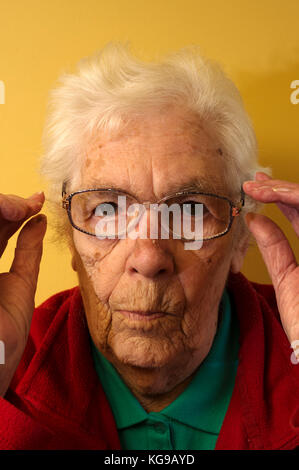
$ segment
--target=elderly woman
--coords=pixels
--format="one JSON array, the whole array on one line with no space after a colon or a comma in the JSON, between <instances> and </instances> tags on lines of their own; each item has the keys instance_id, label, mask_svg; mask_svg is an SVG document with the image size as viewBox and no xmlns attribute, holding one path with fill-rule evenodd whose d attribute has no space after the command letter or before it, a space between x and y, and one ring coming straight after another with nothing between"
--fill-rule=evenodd
<instances>
[{"instance_id":1,"label":"elderly woman","mask_svg":"<svg viewBox=\"0 0 299 470\"><path fill-rule=\"evenodd\" d=\"M5 364L0 366L1 413L0 442L3 449L290 449L299 445L299 367L293 350L299 343L299 270L293 253L283 233L270 219L257 213L261 203L277 202L299 236L299 184L273 179L257 165L255 136L236 87L215 64L203 59L195 48L187 48L159 63L141 63L121 46L110 44L93 57L80 61L77 74L65 74L53 93L44 138L45 150L41 169L51 183L48 198L54 209L56 229L72 252L72 268L77 272L79 286L56 294L34 310L34 298L46 225L46 216L38 214L44 202L43 191L25 199L12 195L1 195L1 254L5 249L9 237L30 217L20 232L10 273L0 274L0 338L5 346ZM240 272L251 234L255 237L273 281L273 286L249 282Z\"/></svg>"}]
</instances>

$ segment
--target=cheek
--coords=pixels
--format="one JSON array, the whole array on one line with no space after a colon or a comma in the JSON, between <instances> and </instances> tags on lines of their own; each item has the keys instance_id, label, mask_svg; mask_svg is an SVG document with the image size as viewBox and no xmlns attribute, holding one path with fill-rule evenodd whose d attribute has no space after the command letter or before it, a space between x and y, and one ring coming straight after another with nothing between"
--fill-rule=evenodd
<instances>
[{"instance_id":1,"label":"cheek","mask_svg":"<svg viewBox=\"0 0 299 470\"><path fill-rule=\"evenodd\" d=\"M182 329L186 338L188 338L189 346L195 349L200 345L208 351L211 345L217 326L219 305L225 285L230 265L230 251L225 241L221 250L218 244L213 243L196 253L196 259L180 276L180 281L183 286L186 297L186 312L182 324Z\"/></svg>"},{"instance_id":2,"label":"cheek","mask_svg":"<svg viewBox=\"0 0 299 470\"><path fill-rule=\"evenodd\" d=\"M84 253L80 248L80 244L77 242L76 247L77 251L76 256L76 261L78 268L77 272L78 274L80 289L86 314L86 318L90 334L96 346L104 350L106 347L107 339L111 326L111 314L105 299L110 295L111 289L107 282L105 285L105 277L101 270L101 264L103 257L103 253L97 249L90 246L88 248L84 242Z\"/></svg>"},{"instance_id":3,"label":"cheek","mask_svg":"<svg viewBox=\"0 0 299 470\"><path fill-rule=\"evenodd\" d=\"M105 303L109 297L116 281L116 276L112 274L113 270L112 268L113 264L111 260L111 253L115 245L113 242L104 243L93 239L86 239L86 237L82 240L81 234L74 233L74 242L81 267L81 275L78 271L79 276L83 279L82 268L85 272L84 277L84 283L88 283L89 286L93 288L95 294L98 300Z\"/></svg>"},{"instance_id":4,"label":"cheek","mask_svg":"<svg viewBox=\"0 0 299 470\"><path fill-rule=\"evenodd\" d=\"M195 252L189 260L189 263L184 263L184 268L180 273L179 278L185 292L188 303L191 305L197 300L207 297L213 298L214 291L218 291L225 282L230 266L231 253L230 240L222 238L223 240L219 239L205 244L202 249Z\"/></svg>"}]
</instances>

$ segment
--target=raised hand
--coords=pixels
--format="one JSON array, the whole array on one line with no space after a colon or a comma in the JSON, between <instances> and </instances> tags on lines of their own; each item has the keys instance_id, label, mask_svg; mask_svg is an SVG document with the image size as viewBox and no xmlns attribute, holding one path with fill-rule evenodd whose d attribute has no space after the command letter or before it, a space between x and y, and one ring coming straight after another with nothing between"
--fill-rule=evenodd
<instances>
[{"instance_id":1,"label":"raised hand","mask_svg":"<svg viewBox=\"0 0 299 470\"><path fill-rule=\"evenodd\" d=\"M249 229L255 238L266 265L274 287L282 324L286 334L298 358L299 334L299 267L291 247L287 239L281 229L270 219L264 215L250 213L246 215L246 221ZM280 180L272 179L264 173L258 172L255 177L255 181L245 182L243 186L244 191L255 200L265 203L276 203L279 208L291 223L298 237L299 237L299 184Z\"/></svg>"},{"instance_id":2,"label":"raised hand","mask_svg":"<svg viewBox=\"0 0 299 470\"><path fill-rule=\"evenodd\" d=\"M5 364L0 364L0 396L4 396L23 353L29 333L32 315L35 306L34 301L41 257L43 240L46 230L46 216L42 214L36 215L40 210L44 202L44 193L36 193L27 199L17 196L0 194L0 258L7 245L9 239L21 226L26 220L30 218L19 233L15 250L15 255L9 272L0 273L0 340L4 342L5 352Z\"/></svg>"}]
</instances>

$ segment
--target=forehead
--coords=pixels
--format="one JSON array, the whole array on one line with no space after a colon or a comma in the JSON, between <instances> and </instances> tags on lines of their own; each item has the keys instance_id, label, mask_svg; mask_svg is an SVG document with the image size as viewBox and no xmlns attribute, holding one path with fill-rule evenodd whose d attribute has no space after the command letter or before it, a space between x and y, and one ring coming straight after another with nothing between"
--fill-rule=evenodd
<instances>
[{"instance_id":1,"label":"forehead","mask_svg":"<svg viewBox=\"0 0 299 470\"><path fill-rule=\"evenodd\" d=\"M189 113L173 112L149 113L145 116L132 122L116 134L108 133L96 136L92 143L87 143L81 172L80 183L81 187L89 188L98 187L114 187L136 193L146 193L150 196L162 197L170 192L176 191L197 181L201 189L219 191L223 190L225 166L224 155L217 140L209 128Z\"/></svg>"}]
</instances>

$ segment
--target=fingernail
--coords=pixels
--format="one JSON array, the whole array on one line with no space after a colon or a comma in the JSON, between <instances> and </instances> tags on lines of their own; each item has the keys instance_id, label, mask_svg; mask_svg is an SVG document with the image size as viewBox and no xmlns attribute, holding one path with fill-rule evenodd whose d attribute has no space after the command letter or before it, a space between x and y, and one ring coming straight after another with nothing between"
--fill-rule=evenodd
<instances>
[{"instance_id":1,"label":"fingernail","mask_svg":"<svg viewBox=\"0 0 299 470\"><path fill-rule=\"evenodd\" d=\"M28 197L28 199L31 199L41 195L42 193L43 195L43 191L39 191L41 192L37 192Z\"/></svg>"}]
</instances>

